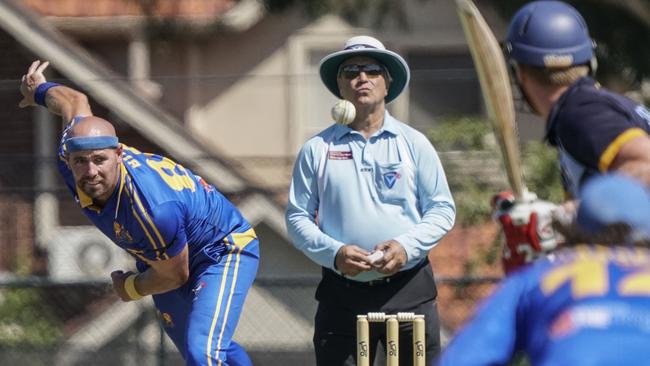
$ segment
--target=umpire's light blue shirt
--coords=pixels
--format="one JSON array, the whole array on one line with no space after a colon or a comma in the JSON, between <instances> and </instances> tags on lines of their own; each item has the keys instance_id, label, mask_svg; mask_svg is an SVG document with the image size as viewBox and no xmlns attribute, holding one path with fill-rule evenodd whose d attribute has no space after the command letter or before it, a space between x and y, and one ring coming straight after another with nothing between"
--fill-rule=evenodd
<instances>
[{"instance_id":1,"label":"umpire's light blue shirt","mask_svg":"<svg viewBox=\"0 0 650 366\"><path fill-rule=\"evenodd\" d=\"M399 121L386 112L383 127L367 140L362 134L344 125L335 124L306 142L299 154L294 167L286 218L288 231L294 245L319 265L333 269L336 252L345 244L354 244L369 251L382 242L393 239L403 244L409 260L402 270L411 268L421 261L446 233L452 228L455 218L455 207L439 157L431 144L423 134ZM375 271L362 273L352 278L361 281L367 281L385 276Z\"/></svg>"}]
</instances>

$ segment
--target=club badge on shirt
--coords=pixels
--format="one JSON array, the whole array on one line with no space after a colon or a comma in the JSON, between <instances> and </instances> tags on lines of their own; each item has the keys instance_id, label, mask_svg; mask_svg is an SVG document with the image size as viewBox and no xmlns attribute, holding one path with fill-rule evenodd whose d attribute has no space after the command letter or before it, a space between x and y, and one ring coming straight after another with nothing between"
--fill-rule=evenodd
<instances>
[{"instance_id":1,"label":"club badge on shirt","mask_svg":"<svg viewBox=\"0 0 650 366\"><path fill-rule=\"evenodd\" d=\"M328 153L328 159L331 160L350 160L353 158L352 151L334 151L330 150Z\"/></svg>"},{"instance_id":2,"label":"club badge on shirt","mask_svg":"<svg viewBox=\"0 0 650 366\"><path fill-rule=\"evenodd\" d=\"M162 321L164 326L166 327L173 328L175 327L171 314L166 312L161 312L157 310L157 313L159 317Z\"/></svg>"},{"instance_id":3,"label":"club badge on shirt","mask_svg":"<svg viewBox=\"0 0 650 366\"><path fill-rule=\"evenodd\" d=\"M388 188L392 188L400 177L401 177L400 173L396 171L391 171L393 172L388 172L383 174L384 183L385 183Z\"/></svg>"},{"instance_id":4,"label":"club badge on shirt","mask_svg":"<svg viewBox=\"0 0 650 366\"><path fill-rule=\"evenodd\" d=\"M113 227L115 236L119 242L128 244L133 243L133 239L132 237L126 229L116 221L114 221Z\"/></svg>"}]
</instances>

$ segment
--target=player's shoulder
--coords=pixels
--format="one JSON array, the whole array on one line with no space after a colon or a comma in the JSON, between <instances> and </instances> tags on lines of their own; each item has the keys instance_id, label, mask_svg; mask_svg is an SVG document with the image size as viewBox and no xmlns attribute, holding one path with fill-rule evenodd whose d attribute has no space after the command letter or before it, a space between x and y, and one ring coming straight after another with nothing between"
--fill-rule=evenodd
<instances>
[{"instance_id":1,"label":"player's shoulder","mask_svg":"<svg viewBox=\"0 0 650 366\"><path fill-rule=\"evenodd\" d=\"M574 123L589 126L589 121L599 120L605 117L609 120L616 119L629 120L634 118L635 110L639 104L627 97L613 92L601 86L596 82L589 78L584 78L579 81L566 92L566 96L563 101L560 116L563 117L563 123L567 124Z\"/></svg>"},{"instance_id":2,"label":"player's shoulder","mask_svg":"<svg viewBox=\"0 0 650 366\"><path fill-rule=\"evenodd\" d=\"M580 136L585 140L606 140L626 129L637 127L650 131L648 123L641 123L640 119L635 116L634 104L613 96L613 93L598 92L596 88L582 87L583 91L574 92L570 89L553 108L549 122L550 131L548 131L550 140L560 139L564 145L579 142L575 137Z\"/></svg>"}]
</instances>

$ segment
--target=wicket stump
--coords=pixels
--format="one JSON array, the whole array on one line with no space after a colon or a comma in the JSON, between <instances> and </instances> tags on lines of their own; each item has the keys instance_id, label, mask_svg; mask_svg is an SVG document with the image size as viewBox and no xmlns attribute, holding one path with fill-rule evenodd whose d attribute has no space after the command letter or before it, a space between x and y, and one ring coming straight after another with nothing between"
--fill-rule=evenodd
<instances>
[{"instance_id":1,"label":"wicket stump","mask_svg":"<svg viewBox=\"0 0 650 366\"><path fill-rule=\"evenodd\" d=\"M370 355L369 322L386 322L386 352L387 366L399 366L399 322L412 322L413 326L413 366L425 366L425 322L424 315L417 315L413 313L407 313L401 312L394 315L388 315L384 313L375 312L364 315L357 315L357 366L370 366Z\"/></svg>"}]
</instances>

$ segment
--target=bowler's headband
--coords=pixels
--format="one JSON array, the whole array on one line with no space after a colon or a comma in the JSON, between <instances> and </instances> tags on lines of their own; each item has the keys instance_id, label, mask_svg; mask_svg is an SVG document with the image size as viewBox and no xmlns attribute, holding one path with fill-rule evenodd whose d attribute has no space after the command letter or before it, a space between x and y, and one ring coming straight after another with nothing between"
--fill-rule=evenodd
<instances>
[{"instance_id":1,"label":"bowler's headband","mask_svg":"<svg viewBox=\"0 0 650 366\"><path fill-rule=\"evenodd\" d=\"M65 144L66 152L69 153L85 150L93 150L115 148L119 147L119 142L117 136L86 136L82 137L73 137L66 139Z\"/></svg>"}]
</instances>

